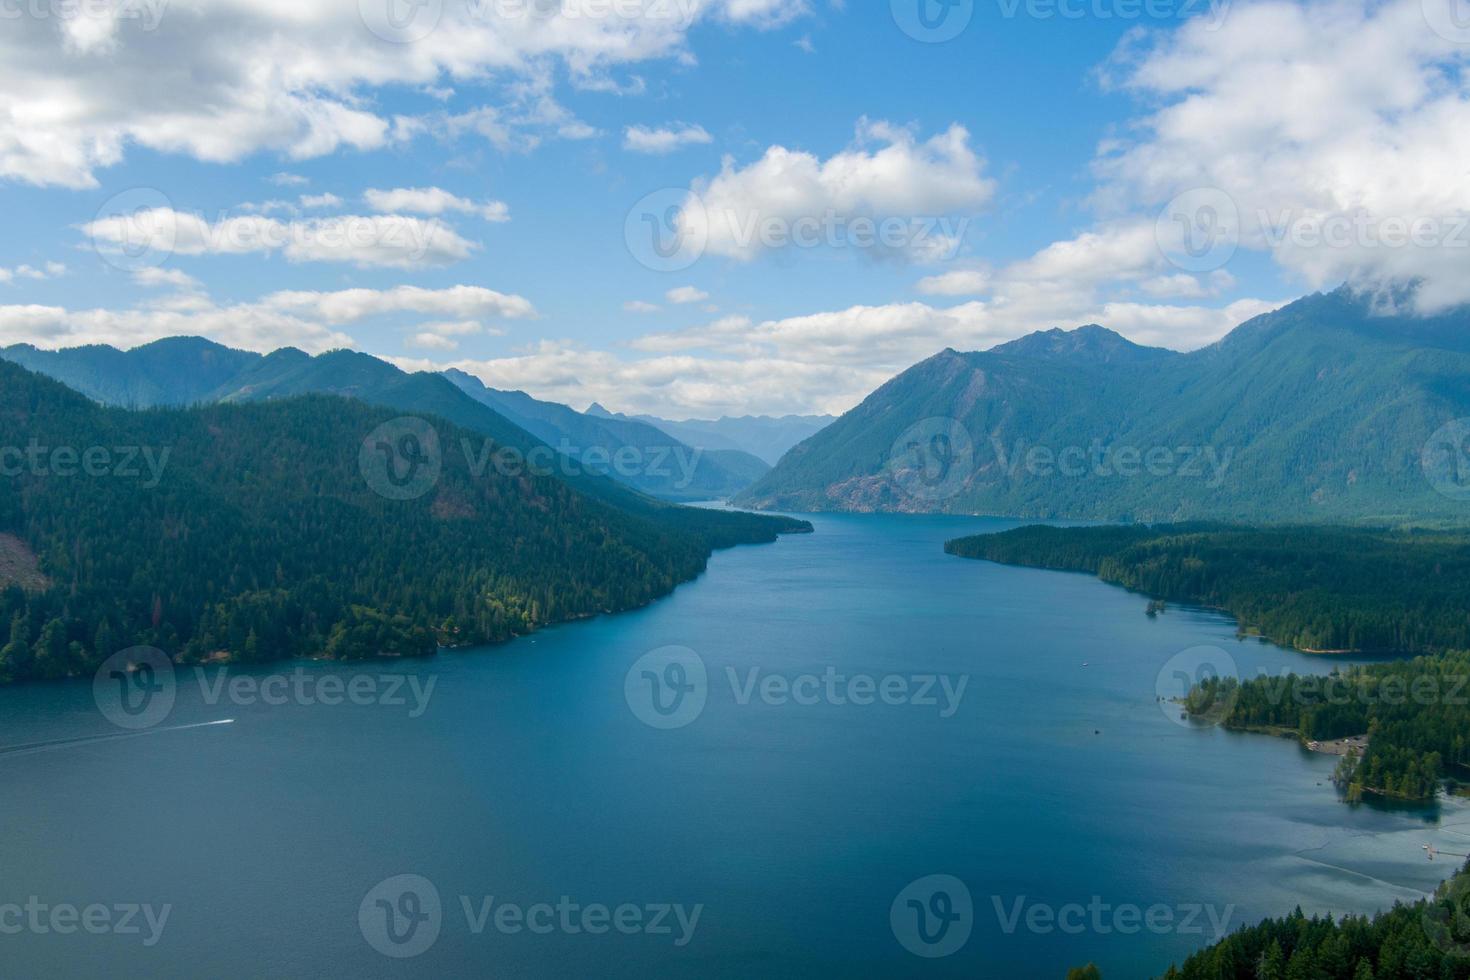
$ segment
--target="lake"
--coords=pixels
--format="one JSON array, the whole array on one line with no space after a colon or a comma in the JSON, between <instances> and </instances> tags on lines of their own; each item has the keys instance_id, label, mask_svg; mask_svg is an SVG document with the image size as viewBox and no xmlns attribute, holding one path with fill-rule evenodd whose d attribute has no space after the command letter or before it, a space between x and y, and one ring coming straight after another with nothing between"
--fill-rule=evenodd
<instances>
[{"instance_id":1,"label":"lake","mask_svg":"<svg viewBox=\"0 0 1470 980\"><path fill-rule=\"evenodd\" d=\"M645 610L557 627L507 645L406 664L298 665L149 677L152 716L119 714L116 701L143 678L103 679L100 701L129 734L101 711L91 682L0 690L0 971L9 976L592 976L637 977L955 976L1060 978L1067 967L1095 960L1109 979L1154 975L1225 930L1291 910L1363 913L1422 896L1459 861L1427 862L1421 845L1470 852L1470 818L1462 804L1392 810L1340 804L1329 780L1335 761L1283 740L1188 724L1162 695L1174 678L1230 657L1239 672L1327 672L1335 663L1236 638L1234 622L1208 611L1174 608L1150 620L1144 599L1083 576L1003 567L944 556L945 539L1015 523L955 517L815 516L816 534L716 554L706 575Z\"/></svg>"}]
</instances>

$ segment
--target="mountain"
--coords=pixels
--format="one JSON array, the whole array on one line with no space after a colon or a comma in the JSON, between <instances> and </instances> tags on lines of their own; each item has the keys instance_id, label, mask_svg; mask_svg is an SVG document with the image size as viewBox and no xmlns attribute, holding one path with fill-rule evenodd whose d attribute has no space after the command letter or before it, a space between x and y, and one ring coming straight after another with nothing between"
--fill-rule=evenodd
<instances>
[{"instance_id":1,"label":"mountain","mask_svg":"<svg viewBox=\"0 0 1470 980\"><path fill-rule=\"evenodd\" d=\"M595 403L587 409L587 415L610 419L631 419L649 424L690 445L710 451L735 450L745 452L773 466L793 447L820 431L835 419L830 416L795 416L771 417L765 416L723 417L717 420L672 421L646 415L632 416L612 413L599 404Z\"/></svg>"},{"instance_id":2,"label":"mountain","mask_svg":"<svg viewBox=\"0 0 1470 980\"><path fill-rule=\"evenodd\" d=\"M127 351L100 345L48 352L25 344L0 349L0 357L49 376L103 403L138 408L166 405L188 405L207 400L210 392L260 359L258 354L230 349L199 337L180 337L161 340Z\"/></svg>"},{"instance_id":3,"label":"mountain","mask_svg":"<svg viewBox=\"0 0 1470 980\"><path fill-rule=\"evenodd\" d=\"M646 604L703 571L712 546L772 540L782 532L811 529L800 522L663 505L605 480L600 485L614 506L555 476L479 465L487 456L457 448L486 446L483 433L429 413L405 430L395 408L318 394L245 403L133 411L102 406L50 379L0 360L0 446L27 448L5 453L0 474L0 623L7 624L0 652L0 681L88 675L111 653L140 644L158 647L177 659L253 661L304 655L351 658L432 653L438 647L500 641L542 625ZM438 389L460 396L442 377L405 375L399 390Z\"/></svg>"},{"instance_id":4,"label":"mountain","mask_svg":"<svg viewBox=\"0 0 1470 980\"><path fill-rule=\"evenodd\" d=\"M688 445L666 431L639 420L580 413L564 405L538 400L523 392L493 390L466 372L450 369L443 375L469 396L491 408L570 457L616 477L641 491L666 499L703 500L729 497L765 474L770 467L750 454L737 450L718 450Z\"/></svg>"},{"instance_id":5,"label":"mountain","mask_svg":"<svg viewBox=\"0 0 1470 980\"><path fill-rule=\"evenodd\" d=\"M104 404L136 408L266 400L312 393L335 394L402 409L405 413L430 412L514 445L525 440L507 426L517 427L553 447L564 447L576 465L559 467L562 476L591 471L665 500L725 499L765 474L770 466L744 451L693 447L646 423L585 416L563 405L538 401L523 393L493 391L463 372L447 372L450 383L408 374L377 358L351 351L335 351L314 357L290 347L265 356L226 348L199 338L172 338L127 351L99 346L45 352L24 344L0 350L0 357L47 375Z\"/></svg>"},{"instance_id":6,"label":"mountain","mask_svg":"<svg viewBox=\"0 0 1470 980\"><path fill-rule=\"evenodd\" d=\"M991 353L1021 357L1061 360L1065 359L1094 364L1137 364L1157 361L1175 356L1175 352L1166 349L1145 347L1135 344L1114 332L1093 323L1068 332L1059 328L1032 334L993 348Z\"/></svg>"},{"instance_id":7,"label":"mountain","mask_svg":"<svg viewBox=\"0 0 1470 980\"><path fill-rule=\"evenodd\" d=\"M1429 317L1379 313L1369 300L1345 289L1306 298L1243 324L1216 345L1187 354L1140 347L1100 327L1036 334L982 353L941 352L891 380L831 426L792 451L772 472L736 499L744 505L791 510L925 511L1107 520L1212 519L1463 523L1470 515L1470 459L1462 442L1470 432L1444 426L1470 414L1470 309Z\"/></svg>"}]
</instances>

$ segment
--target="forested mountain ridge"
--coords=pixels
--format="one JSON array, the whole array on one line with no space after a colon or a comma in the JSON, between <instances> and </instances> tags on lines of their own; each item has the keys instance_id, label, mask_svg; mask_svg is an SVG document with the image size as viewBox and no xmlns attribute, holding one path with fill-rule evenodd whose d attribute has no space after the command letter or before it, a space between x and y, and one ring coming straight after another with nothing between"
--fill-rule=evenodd
<instances>
[{"instance_id":1,"label":"forested mountain ridge","mask_svg":"<svg viewBox=\"0 0 1470 980\"><path fill-rule=\"evenodd\" d=\"M376 357L348 350L331 351L314 357L291 347L265 355L233 350L200 338L172 338L126 351L100 346L48 351L21 344L0 350L0 357L47 375L104 404L134 408L256 401L313 393L334 394L414 412L435 413L513 443L505 427L511 423L582 464L575 469L605 476L638 490L668 500L726 499L770 469L763 461L740 451L696 450L663 431L640 422L606 420L516 392L499 392L460 372L410 374Z\"/></svg>"},{"instance_id":2,"label":"forested mountain ridge","mask_svg":"<svg viewBox=\"0 0 1470 980\"><path fill-rule=\"evenodd\" d=\"M736 498L742 505L789 510L927 511L1053 518L1162 521L1194 519L1451 524L1470 520L1466 497L1439 492L1422 469L1426 446L1446 424L1470 414L1470 309L1434 316L1378 315L1370 300L1345 289L1309 297L1243 324L1212 347L1185 354L1141 348L1100 328L1038 334L982 353L941 352L889 381L841 419L790 452L772 472Z\"/></svg>"},{"instance_id":3,"label":"forested mountain ridge","mask_svg":"<svg viewBox=\"0 0 1470 980\"><path fill-rule=\"evenodd\" d=\"M125 352L104 344L54 351L23 344L0 349L0 358L54 378L102 403L131 408L188 405L211 400L213 391L259 360L259 355L229 348L199 337L166 338Z\"/></svg>"},{"instance_id":4,"label":"forested mountain ridge","mask_svg":"<svg viewBox=\"0 0 1470 980\"><path fill-rule=\"evenodd\" d=\"M373 460L396 444L392 437L366 443L400 413L349 399L317 395L258 403L131 411L100 406L56 382L0 361L0 526L36 555L47 582L0 587L0 676L10 681L86 674L111 652L144 643L185 661L215 658L249 661L308 655L345 658L432 653L436 647L500 641L548 623L643 605L702 572L713 546L772 540L781 532L810 529L803 522L666 506L617 488L643 510L625 510L589 496L557 477L476 465L499 444L450 421L428 417L438 449L436 477L413 499L390 499L374 479Z\"/></svg>"}]
</instances>

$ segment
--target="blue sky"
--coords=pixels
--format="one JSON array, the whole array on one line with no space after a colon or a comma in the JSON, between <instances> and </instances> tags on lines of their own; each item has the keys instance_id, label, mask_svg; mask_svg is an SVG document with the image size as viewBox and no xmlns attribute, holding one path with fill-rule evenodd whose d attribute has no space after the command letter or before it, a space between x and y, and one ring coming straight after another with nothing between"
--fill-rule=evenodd
<instances>
[{"instance_id":1,"label":"blue sky","mask_svg":"<svg viewBox=\"0 0 1470 980\"><path fill-rule=\"evenodd\" d=\"M946 346L977 350L1036 329L1099 321L1141 342L1190 349L1301 293L1347 280L1442 282L1435 302L1456 302L1465 266L1450 227L1467 209L1463 144L1466 95L1459 71L1470 40L1436 17L1436 0L1384 4L1208 3L1169 0L972 0L945 13L939 1L559 0L532 18L512 0L437 0L400 9L412 35L384 41L375 3L101 0L103 15L67 19L37 0L0 29L0 188L10 232L0 246L0 339L56 347L194 333L250 348L353 346L419 369L457 364L493 384L569 402L684 417L748 412L843 411L891 374ZM649 194L690 251L672 272L635 241ZM1434 233L1407 247L1384 245L1374 233L1390 219L1435 221ZM810 248L750 231L802 228L820 227ZM921 3L954 39L941 43L914 26ZM896 233L886 244L852 243L867 222ZM1348 238L1323 244L1321 222L1351 223ZM152 235L142 256L119 251Z\"/></svg>"}]
</instances>

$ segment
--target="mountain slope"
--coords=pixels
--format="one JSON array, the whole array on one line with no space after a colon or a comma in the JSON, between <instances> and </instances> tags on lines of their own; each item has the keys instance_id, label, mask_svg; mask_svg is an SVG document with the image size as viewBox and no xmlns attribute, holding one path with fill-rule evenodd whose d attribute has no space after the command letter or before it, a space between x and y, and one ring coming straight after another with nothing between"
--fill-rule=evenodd
<instances>
[{"instance_id":1,"label":"mountain slope","mask_svg":"<svg viewBox=\"0 0 1470 980\"><path fill-rule=\"evenodd\" d=\"M99 406L50 379L0 362L0 446L44 446L46 451L0 470L0 534L14 535L37 560L46 579L0 590L0 619L9 629L0 652L0 679L18 680L86 674L111 652L140 644L158 646L175 658L254 660L321 654L345 658L432 653L436 646L498 641L551 622L642 605L703 571L714 539L768 540L799 525L752 515L723 515L647 503L645 514L610 506L549 475L502 473L450 448L462 441L483 441L479 433L429 415L436 461L419 493L400 500L388 490L407 455L375 470L378 451L398 444L380 434L398 411L353 400L317 395L258 403L135 412ZM417 376L456 392L442 378Z\"/></svg>"},{"instance_id":2,"label":"mountain slope","mask_svg":"<svg viewBox=\"0 0 1470 980\"><path fill-rule=\"evenodd\" d=\"M1420 465L1426 447L1445 423L1470 415L1470 310L1429 318L1373 316L1365 300L1340 290L1307 298L1244 324L1216 345L1187 355L1139 348L1100 328L1040 334L981 353L943 352L891 380L836 423L789 454L779 466L737 500L749 505L787 509L936 511L1111 520L1230 519L1464 522L1470 514L1464 494L1437 492Z\"/></svg>"},{"instance_id":3,"label":"mountain slope","mask_svg":"<svg viewBox=\"0 0 1470 980\"><path fill-rule=\"evenodd\" d=\"M196 336L164 339L126 351L100 345L56 351L41 350L29 345L17 345L0 350L0 358L52 377L104 404L143 408L165 405L188 405L208 400L210 392L261 358L258 354L231 349Z\"/></svg>"},{"instance_id":4,"label":"mountain slope","mask_svg":"<svg viewBox=\"0 0 1470 980\"><path fill-rule=\"evenodd\" d=\"M313 357L288 349L271 354L228 385L212 394L216 400L229 403L270 401L310 394L332 394L390 408L407 415L433 415L493 441L493 445L512 451L509 456L490 456L484 439L447 445L445 450L475 460L479 465L496 464L509 475L529 473L555 477L580 492L619 509L705 538L711 547L725 547L750 541L769 540L768 534L807 529L802 522L783 522L775 526L759 523L763 518L736 512L683 508L641 493L628 481L562 456L557 449L490 406L468 395L443 374L407 373L370 355L342 349ZM681 473L672 451L666 465L670 473Z\"/></svg>"}]
</instances>

